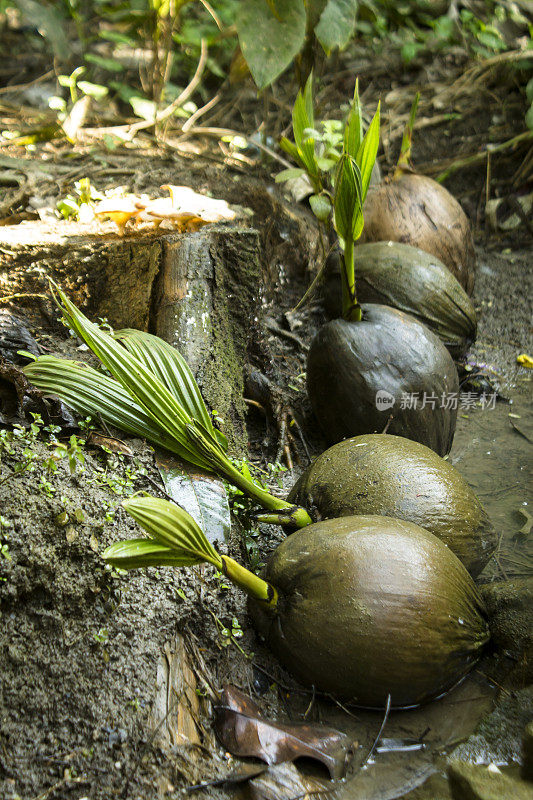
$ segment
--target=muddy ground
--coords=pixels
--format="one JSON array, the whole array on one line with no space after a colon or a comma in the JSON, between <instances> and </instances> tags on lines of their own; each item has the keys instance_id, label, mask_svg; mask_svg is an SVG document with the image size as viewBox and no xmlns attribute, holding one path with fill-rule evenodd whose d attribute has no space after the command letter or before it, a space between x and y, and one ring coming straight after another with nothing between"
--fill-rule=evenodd
<instances>
[{"instance_id":1,"label":"muddy ground","mask_svg":"<svg viewBox=\"0 0 533 800\"><path fill-rule=\"evenodd\" d=\"M98 554L112 541L134 535L135 525L120 506L121 498L141 489L155 494L162 485L150 446L117 433L132 451L126 455L83 444L71 469L66 457L50 468L50 431L23 429L2 449L0 467L0 604L2 616L0 640L1 708L0 731L0 796L10 800L73 798L145 800L184 797L183 788L245 768L216 743L211 726L211 708L221 687L228 681L257 696L263 713L299 721L307 709L309 719L328 723L351 734L356 752L347 783L325 796L337 798L447 800L451 796L445 777L446 757L461 742L458 758L495 763L517 774L523 726L533 717L530 658L524 653L532 634L523 628L529 593L502 617L500 645L458 689L422 710L390 716L385 733L393 739L424 740L425 748L415 753L376 753L365 763L381 723L380 715L344 709L302 691L268 654L251 629L243 598L209 568L148 570L124 575L106 567ZM248 403L246 456L279 493L290 486L308 460L300 436L295 436L291 456L295 465L269 478L268 465L281 458L279 422L288 408L300 426L311 457L325 449L305 395L305 350L323 318L319 296L292 312L317 268L317 235L310 212L287 200L271 180L278 166L226 160L211 146L188 155L149 153L150 169L145 169L147 153L103 153L89 147L69 160L67 172L59 155L45 145L25 165L12 160L21 156L10 149L5 164L25 173L43 209L85 174L101 189L122 183L135 192L158 193L161 183L184 183L253 210L249 220L261 237L262 297L251 332L245 368L265 374L273 386L272 414ZM489 391L499 394L493 409L471 405L461 409L451 459L480 496L501 537L496 557L480 578L483 584L503 579L532 580L532 536L521 533L532 505L526 483L531 444L531 373L516 362L518 354L532 352L530 305L530 242L523 226L509 238L480 224L479 209L484 190L484 171L455 175L448 185L460 197L475 226L479 265L474 299L480 316L478 340L466 358L474 373L480 368ZM282 537L280 529L248 529L237 521L223 549L257 567ZM89 359L54 321L36 323L34 303L22 299L6 305L11 311L28 316L31 331L48 352ZM306 778L291 773L292 792L255 782L252 797L303 796ZM483 119L455 130L456 152L484 134ZM244 786L206 787L201 797L246 797ZM426 135L419 160L429 162L438 138ZM326 773L308 763L301 773L325 783ZM380 75L370 94L395 88ZM504 184L505 161L495 171L498 192ZM169 682L169 664L188 681ZM228 632L236 620L244 635L229 639ZM392 163L389 149L380 157L384 165ZM504 637L513 619L517 626L508 640ZM111 223L98 230L115 237ZM273 770L271 781L281 780L284 772ZM244 394L252 400L253 380Z\"/></svg>"}]
</instances>

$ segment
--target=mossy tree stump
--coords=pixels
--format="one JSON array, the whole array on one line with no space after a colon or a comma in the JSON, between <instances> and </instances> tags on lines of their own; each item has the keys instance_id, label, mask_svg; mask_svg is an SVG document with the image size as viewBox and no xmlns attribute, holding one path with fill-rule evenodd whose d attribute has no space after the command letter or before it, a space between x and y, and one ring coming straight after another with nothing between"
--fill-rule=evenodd
<instances>
[{"instance_id":1,"label":"mossy tree stump","mask_svg":"<svg viewBox=\"0 0 533 800\"><path fill-rule=\"evenodd\" d=\"M93 229L73 223L58 223L54 227L44 223L29 223L3 228L0 234L0 302L15 310L21 307L38 325L57 316L49 297L38 297L48 294L48 276L53 278L93 321L105 316L114 328L130 327L155 332L179 349L196 376L208 405L225 418L232 419L235 430L229 436L232 446L243 447L244 441L243 369L251 322L256 312L260 282L259 239L256 230L211 225L196 233L158 232L143 230L121 238L108 225Z\"/></svg>"}]
</instances>

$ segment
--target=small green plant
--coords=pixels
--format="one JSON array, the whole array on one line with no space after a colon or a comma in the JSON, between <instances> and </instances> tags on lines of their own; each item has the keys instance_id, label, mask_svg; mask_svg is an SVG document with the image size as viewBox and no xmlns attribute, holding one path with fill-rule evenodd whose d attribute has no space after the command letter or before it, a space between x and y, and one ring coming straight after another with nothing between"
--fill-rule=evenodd
<instances>
[{"instance_id":1,"label":"small green plant","mask_svg":"<svg viewBox=\"0 0 533 800\"><path fill-rule=\"evenodd\" d=\"M223 590L227 590L230 589L230 585L227 582L225 577L223 573L217 570L216 572L215 570L215 577L219 582L219 588Z\"/></svg>"},{"instance_id":2,"label":"small green plant","mask_svg":"<svg viewBox=\"0 0 533 800\"><path fill-rule=\"evenodd\" d=\"M107 96L109 91L107 87L102 85L92 83L79 78L86 72L86 67L82 66L78 66L70 75L62 74L58 75L57 79L59 84L69 90L70 100L73 105L84 95L91 97L98 101L102 100ZM57 111L59 115L63 115L64 120L68 109L67 103L61 96L53 96L49 101L49 107Z\"/></svg>"},{"instance_id":3,"label":"small green plant","mask_svg":"<svg viewBox=\"0 0 533 800\"><path fill-rule=\"evenodd\" d=\"M99 644L104 644L108 643L109 639L109 633L107 628L100 628L97 633L93 633L93 640Z\"/></svg>"},{"instance_id":4,"label":"small green plant","mask_svg":"<svg viewBox=\"0 0 533 800\"><path fill-rule=\"evenodd\" d=\"M118 496L128 496L134 493L135 489L135 483L146 474L146 469L136 459L132 462L119 453L113 453L105 448L102 448L106 454L106 466L97 468L89 480L89 482L108 489ZM106 521L113 522L115 515L115 509L114 506L107 509L105 517Z\"/></svg>"},{"instance_id":5,"label":"small green plant","mask_svg":"<svg viewBox=\"0 0 533 800\"><path fill-rule=\"evenodd\" d=\"M57 463L64 458L68 459L70 474L74 475L78 472L84 472L85 456L83 450L85 443L85 439L79 439L74 433L70 437L68 445L54 439L50 444L54 449L50 457L46 462L47 472L52 473L57 471Z\"/></svg>"},{"instance_id":6,"label":"small green plant","mask_svg":"<svg viewBox=\"0 0 533 800\"><path fill-rule=\"evenodd\" d=\"M352 105L342 130L342 139L337 138L340 132L330 125L328 149L324 148L324 134L317 135L314 116L312 78L311 74L303 91L298 94L292 113L294 142L283 137L280 144L299 166L296 170L285 170L276 177L280 182L296 175L306 174L315 193L309 198L312 211L328 233L332 221L344 254L341 274L343 297L343 316L348 320L359 320L361 312L355 293L354 258L354 243L361 235L364 223L363 208L377 154L379 142L380 104L365 134L363 136L363 116L359 96L357 80ZM334 145L331 144L331 130L335 134ZM311 288L322 273L321 269Z\"/></svg>"},{"instance_id":7,"label":"small green plant","mask_svg":"<svg viewBox=\"0 0 533 800\"><path fill-rule=\"evenodd\" d=\"M235 639L242 638L243 634L243 631L236 617L232 616L231 625L227 627L222 627L220 631L221 635L226 641L224 644L230 644L231 639Z\"/></svg>"},{"instance_id":8,"label":"small green plant","mask_svg":"<svg viewBox=\"0 0 533 800\"><path fill-rule=\"evenodd\" d=\"M39 491L48 498L52 498L56 494L57 490L45 477L43 474L40 479L39 487Z\"/></svg>"},{"instance_id":9,"label":"small green plant","mask_svg":"<svg viewBox=\"0 0 533 800\"><path fill-rule=\"evenodd\" d=\"M11 560L11 556L9 552L9 547L8 543L9 539L9 535L6 531L12 526L12 522L0 514L0 558L7 560Z\"/></svg>"},{"instance_id":10,"label":"small green plant","mask_svg":"<svg viewBox=\"0 0 533 800\"><path fill-rule=\"evenodd\" d=\"M0 480L0 486L12 478L17 477L26 472L34 472L38 458L36 453L29 448L25 447L22 451L22 456L23 460L16 462L12 468L11 472ZM12 455L16 452L12 444L14 439L13 435L13 431L0 432L0 457L4 451L7 455ZM2 433L8 434L2 438Z\"/></svg>"},{"instance_id":11,"label":"small green plant","mask_svg":"<svg viewBox=\"0 0 533 800\"><path fill-rule=\"evenodd\" d=\"M82 222L89 222L94 219L94 207L96 201L103 199L104 195L98 192L92 185L89 178L85 177L74 183L75 195L69 194L62 198L57 203L57 209L59 214L65 219L76 220Z\"/></svg>"}]
</instances>

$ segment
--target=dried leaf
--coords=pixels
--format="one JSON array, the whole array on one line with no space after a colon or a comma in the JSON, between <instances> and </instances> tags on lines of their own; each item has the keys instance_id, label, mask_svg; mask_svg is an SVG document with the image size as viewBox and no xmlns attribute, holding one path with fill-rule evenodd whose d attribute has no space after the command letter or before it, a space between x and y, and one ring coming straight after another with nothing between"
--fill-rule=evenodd
<instances>
[{"instance_id":1,"label":"dried leaf","mask_svg":"<svg viewBox=\"0 0 533 800\"><path fill-rule=\"evenodd\" d=\"M134 454L132 450L122 441L117 438L98 433L95 431L90 431L86 440L86 444L110 451L114 453L119 453L128 456L133 456Z\"/></svg>"},{"instance_id":2,"label":"dried leaf","mask_svg":"<svg viewBox=\"0 0 533 800\"><path fill-rule=\"evenodd\" d=\"M332 779L342 777L345 771L348 753L351 749L352 741L349 736L327 726L316 724L281 724L263 718L257 705L247 696L234 687L228 686L223 689L220 706L215 707L215 731L222 745L232 754L240 757L253 756L261 759L270 765L290 761L300 757L305 757L317 760L326 766Z\"/></svg>"}]
</instances>

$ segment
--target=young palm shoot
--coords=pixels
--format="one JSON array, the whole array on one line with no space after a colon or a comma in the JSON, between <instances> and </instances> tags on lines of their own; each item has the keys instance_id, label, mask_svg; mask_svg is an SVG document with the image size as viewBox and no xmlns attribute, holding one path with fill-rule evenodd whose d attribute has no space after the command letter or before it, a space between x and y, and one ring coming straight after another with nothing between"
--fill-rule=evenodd
<instances>
[{"instance_id":1,"label":"young palm shoot","mask_svg":"<svg viewBox=\"0 0 533 800\"><path fill-rule=\"evenodd\" d=\"M266 609L275 610L279 596L273 586L255 575L228 556L222 555L215 550L193 518L184 510L166 500L150 497L137 497L124 502L123 506L150 537L116 542L104 551L103 558L112 565L126 570L154 566L164 566L185 567L205 563L210 563Z\"/></svg>"},{"instance_id":2,"label":"young palm shoot","mask_svg":"<svg viewBox=\"0 0 533 800\"><path fill-rule=\"evenodd\" d=\"M332 216L342 245L345 249L343 287L345 294L345 308L346 318L357 319L358 312L353 274L353 243L361 235L363 228L362 209L370 182L379 143L379 105L366 134L363 138L363 117L356 80L353 102L341 136L343 147L339 152L338 134L332 139L331 135L323 134L316 130L313 108L312 79L310 75L303 92L299 92L292 113L294 144L284 136L279 144L299 166L283 171L276 176L276 181L281 182L306 175L314 192L309 198L310 206L319 223L319 233L325 232L326 240L330 238ZM313 291L322 278L326 265L326 254L324 246L324 264L299 303L298 308ZM345 230L346 237L338 229Z\"/></svg>"},{"instance_id":3,"label":"young palm shoot","mask_svg":"<svg viewBox=\"0 0 533 800\"><path fill-rule=\"evenodd\" d=\"M379 141L380 109L379 105L365 136L362 131L362 118L357 83L354 100L345 130L343 152L337 166L334 197L334 221L343 252L343 262L341 268L343 318L349 321L361 321L361 309L357 301L355 281L354 254L354 245L362 233L364 225L363 208L376 158Z\"/></svg>"},{"instance_id":4,"label":"young palm shoot","mask_svg":"<svg viewBox=\"0 0 533 800\"><path fill-rule=\"evenodd\" d=\"M384 408L394 408L389 421L389 432L421 442L443 456L450 451L456 423L455 410L435 409L403 408L401 402L404 396L437 396L457 391L458 377L452 358L438 337L413 317L385 305L369 303L362 310L357 298L354 259L354 246L366 227L363 218L363 208L377 151L379 134L379 107L363 139L357 91L345 131L343 152L337 166L334 196L334 222L343 253L341 266L342 318L330 322L321 328L311 344L307 364L307 386L311 404L328 443L332 444L346 438L381 430L387 422L382 413ZM387 208L381 208L381 217L387 217ZM365 220L368 221L368 203L365 204ZM389 405L380 406L382 399Z\"/></svg>"},{"instance_id":5,"label":"young palm shoot","mask_svg":"<svg viewBox=\"0 0 533 800\"><path fill-rule=\"evenodd\" d=\"M214 427L195 380L187 364L176 350L159 338L140 331L126 330L110 335L88 320L56 285L52 284L52 292L68 326L82 338L111 374L111 378L84 365L50 356L39 357L25 368L25 374L36 387L63 400L79 414L100 416L105 422L158 444L190 463L218 474L239 488L267 511L268 521L302 528L312 522L307 512L273 496L241 473L226 455L226 439Z\"/></svg>"}]
</instances>

